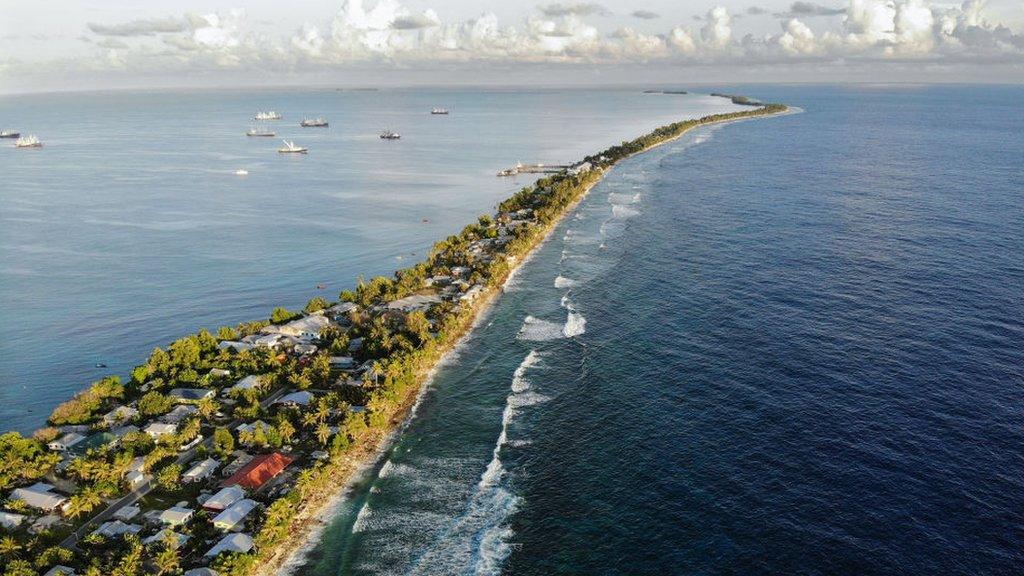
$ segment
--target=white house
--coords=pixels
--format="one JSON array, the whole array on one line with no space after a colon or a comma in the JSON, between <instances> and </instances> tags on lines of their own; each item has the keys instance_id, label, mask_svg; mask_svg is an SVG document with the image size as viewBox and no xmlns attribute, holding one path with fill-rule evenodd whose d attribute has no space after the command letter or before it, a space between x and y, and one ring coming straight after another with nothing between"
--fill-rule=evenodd
<instances>
[{"instance_id":1,"label":"white house","mask_svg":"<svg viewBox=\"0 0 1024 576\"><path fill-rule=\"evenodd\" d=\"M40 509L46 511L51 511L62 507L68 502L67 498L59 494L53 492L54 486L41 482L37 482L31 486L24 488L15 489L12 493L10 498L13 500L20 500L30 507Z\"/></svg>"},{"instance_id":2,"label":"white house","mask_svg":"<svg viewBox=\"0 0 1024 576\"><path fill-rule=\"evenodd\" d=\"M236 352L240 352L250 350L255 347L254 345L246 342L238 341L226 341L219 342L218 348L222 350L234 349Z\"/></svg>"},{"instance_id":3,"label":"white house","mask_svg":"<svg viewBox=\"0 0 1024 576\"><path fill-rule=\"evenodd\" d=\"M271 333L259 337L254 340L254 346L270 348L276 348L279 344L282 338L282 334L276 333Z\"/></svg>"},{"instance_id":4,"label":"white house","mask_svg":"<svg viewBox=\"0 0 1024 576\"><path fill-rule=\"evenodd\" d=\"M168 395L180 402L197 402L203 399L212 398L215 394L215 390L200 388L176 388L170 391Z\"/></svg>"},{"instance_id":5,"label":"white house","mask_svg":"<svg viewBox=\"0 0 1024 576\"><path fill-rule=\"evenodd\" d=\"M137 534L142 530L142 526L134 524L127 524L119 520L105 522L98 527L93 533L108 538L113 538L125 534Z\"/></svg>"},{"instance_id":6,"label":"white house","mask_svg":"<svg viewBox=\"0 0 1024 576\"><path fill-rule=\"evenodd\" d=\"M425 295L415 294L401 299L390 302L386 304L387 310L407 312L427 310L432 305L440 302L441 298L436 295Z\"/></svg>"},{"instance_id":7,"label":"white house","mask_svg":"<svg viewBox=\"0 0 1024 576\"><path fill-rule=\"evenodd\" d=\"M43 576L76 576L76 572L73 568L61 565L56 565L49 569Z\"/></svg>"},{"instance_id":8,"label":"white house","mask_svg":"<svg viewBox=\"0 0 1024 576\"><path fill-rule=\"evenodd\" d=\"M25 515L1 511L0 512L0 526L9 529L14 529L21 525L26 517Z\"/></svg>"},{"instance_id":9,"label":"white house","mask_svg":"<svg viewBox=\"0 0 1024 576\"><path fill-rule=\"evenodd\" d=\"M160 514L159 519L162 523L172 526L180 525L188 522L192 517L194 513L193 509L178 506L174 506L164 511Z\"/></svg>"},{"instance_id":10,"label":"white house","mask_svg":"<svg viewBox=\"0 0 1024 576\"><path fill-rule=\"evenodd\" d=\"M224 510L245 497L244 489L237 485L233 485L222 489L203 503L203 508L215 512L219 512Z\"/></svg>"},{"instance_id":11,"label":"white house","mask_svg":"<svg viewBox=\"0 0 1024 576\"><path fill-rule=\"evenodd\" d=\"M165 435L175 434L177 431L177 425L169 423L161 423L155 422L148 425L143 431L155 439Z\"/></svg>"},{"instance_id":12,"label":"white house","mask_svg":"<svg viewBox=\"0 0 1024 576\"><path fill-rule=\"evenodd\" d=\"M291 393L284 396L275 401L274 404L302 406L308 406L315 396L312 393L307 391L298 391Z\"/></svg>"},{"instance_id":13,"label":"white house","mask_svg":"<svg viewBox=\"0 0 1024 576\"><path fill-rule=\"evenodd\" d=\"M181 480L186 483L199 481L208 478L215 472L219 465L218 461L212 458L208 458L200 462L191 468L183 474Z\"/></svg>"},{"instance_id":14,"label":"white house","mask_svg":"<svg viewBox=\"0 0 1024 576\"><path fill-rule=\"evenodd\" d=\"M49 449L56 451L65 451L77 444L85 439L85 436L74 432L70 432L55 440L50 442L48 445Z\"/></svg>"},{"instance_id":15,"label":"white house","mask_svg":"<svg viewBox=\"0 0 1024 576\"><path fill-rule=\"evenodd\" d=\"M198 412L198 408L194 405L190 404L178 405L172 410L161 417L162 421L175 424L179 423L190 417Z\"/></svg>"},{"instance_id":16,"label":"white house","mask_svg":"<svg viewBox=\"0 0 1024 576\"><path fill-rule=\"evenodd\" d=\"M171 544L174 549L178 548L188 541L190 537L188 535L177 533L169 528L165 528L152 535L142 540L143 545L149 545L157 543L163 543L169 539L169 537L173 537L173 540L170 540Z\"/></svg>"},{"instance_id":17,"label":"white house","mask_svg":"<svg viewBox=\"0 0 1024 576\"><path fill-rule=\"evenodd\" d=\"M213 368L208 372L211 377L219 378L230 377L231 375L231 371L227 369L217 368Z\"/></svg>"},{"instance_id":18,"label":"white house","mask_svg":"<svg viewBox=\"0 0 1024 576\"><path fill-rule=\"evenodd\" d=\"M133 505L125 506L119 509L115 512L113 517L118 520L124 521L128 521L137 516L141 512L141 508Z\"/></svg>"},{"instance_id":19,"label":"white house","mask_svg":"<svg viewBox=\"0 0 1024 576\"><path fill-rule=\"evenodd\" d=\"M205 554L206 557L215 557L222 552L227 551L244 553L250 551L253 547L253 541L250 535L243 533L226 534L222 539Z\"/></svg>"},{"instance_id":20,"label":"white house","mask_svg":"<svg viewBox=\"0 0 1024 576\"><path fill-rule=\"evenodd\" d=\"M124 422L135 418L139 413L137 409L129 406L118 406L103 416L103 421L109 425Z\"/></svg>"},{"instance_id":21,"label":"white house","mask_svg":"<svg viewBox=\"0 0 1024 576\"><path fill-rule=\"evenodd\" d=\"M322 314L313 314L291 321L281 326L277 327L277 333L298 338L309 339L319 339L324 329L330 324L330 320Z\"/></svg>"},{"instance_id":22,"label":"white house","mask_svg":"<svg viewBox=\"0 0 1024 576\"><path fill-rule=\"evenodd\" d=\"M248 514L258 505L255 501L246 498L236 502L213 518L213 523L216 528L226 532L234 531L244 527L244 521Z\"/></svg>"},{"instance_id":23,"label":"white house","mask_svg":"<svg viewBox=\"0 0 1024 576\"><path fill-rule=\"evenodd\" d=\"M261 388L263 385L263 377L256 375L249 375L236 382L237 383L224 391L226 395L247 390L251 390Z\"/></svg>"}]
</instances>

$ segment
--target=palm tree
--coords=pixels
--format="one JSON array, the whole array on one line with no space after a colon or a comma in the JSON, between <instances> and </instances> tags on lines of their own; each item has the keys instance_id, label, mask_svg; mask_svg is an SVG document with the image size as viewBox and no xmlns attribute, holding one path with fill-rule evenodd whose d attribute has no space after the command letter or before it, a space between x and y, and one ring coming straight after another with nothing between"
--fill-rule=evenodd
<instances>
[{"instance_id":1,"label":"palm tree","mask_svg":"<svg viewBox=\"0 0 1024 576\"><path fill-rule=\"evenodd\" d=\"M203 420L208 421L220 408L219 404L212 398L204 398L197 403L198 413Z\"/></svg>"},{"instance_id":2,"label":"palm tree","mask_svg":"<svg viewBox=\"0 0 1024 576\"><path fill-rule=\"evenodd\" d=\"M326 445L329 439L330 435L330 428L324 423L320 423L317 427L316 431L316 435L321 445Z\"/></svg>"},{"instance_id":3,"label":"palm tree","mask_svg":"<svg viewBox=\"0 0 1024 576\"><path fill-rule=\"evenodd\" d=\"M0 539L0 555L9 560L17 556L17 553L23 548L13 536L6 536Z\"/></svg>"}]
</instances>

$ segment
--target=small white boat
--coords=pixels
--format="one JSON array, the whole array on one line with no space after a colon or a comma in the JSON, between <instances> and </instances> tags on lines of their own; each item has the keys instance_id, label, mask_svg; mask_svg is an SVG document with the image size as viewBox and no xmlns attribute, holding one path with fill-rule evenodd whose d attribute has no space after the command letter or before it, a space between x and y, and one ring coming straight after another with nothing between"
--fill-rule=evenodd
<instances>
[{"instance_id":1,"label":"small white boat","mask_svg":"<svg viewBox=\"0 0 1024 576\"><path fill-rule=\"evenodd\" d=\"M431 110L431 114L434 115L447 115L449 114L449 110L444 108L435 108Z\"/></svg>"},{"instance_id":2,"label":"small white boat","mask_svg":"<svg viewBox=\"0 0 1024 576\"><path fill-rule=\"evenodd\" d=\"M27 135L29 136L19 137L15 142L14 147L19 148L41 148L43 145L41 141L34 135Z\"/></svg>"},{"instance_id":3,"label":"small white boat","mask_svg":"<svg viewBox=\"0 0 1024 576\"><path fill-rule=\"evenodd\" d=\"M303 119L300 123L300 127L328 127L329 123L322 117L319 117L314 119Z\"/></svg>"},{"instance_id":4,"label":"small white boat","mask_svg":"<svg viewBox=\"0 0 1024 576\"><path fill-rule=\"evenodd\" d=\"M234 174L240 176L245 176L249 174L248 170L242 169L237 169Z\"/></svg>"},{"instance_id":5,"label":"small white boat","mask_svg":"<svg viewBox=\"0 0 1024 576\"><path fill-rule=\"evenodd\" d=\"M274 137L276 133L264 127L258 126L252 126L246 133L247 136L252 137Z\"/></svg>"},{"instance_id":6,"label":"small white boat","mask_svg":"<svg viewBox=\"0 0 1024 576\"><path fill-rule=\"evenodd\" d=\"M284 117L281 114L275 111L271 110L272 111L259 111L254 115L254 120L259 121L276 120L280 120Z\"/></svg>"},{"instance_id":7,"label":"small white boat","mask_svg":"<svg viewBox=\"0 0 1024 576\"><path fill-rule=\"evenodd\" d=\"M278 149L278 153L293 153L304 154L308 153L308 149L303 147L297 146L291 141L286 140L282 140L284 144L284 147Z\"/></svg>"},{"instance_id":8,"label":"small white boat","mask_svg":"<svg viewBox=\"0 0 1024 576\"><path fill-rule=\"evenodd\" d=\"M401 138L401 135L396 132L390 130L386 130L381 133L379 137L386 140L396 140Z\"/></svg>"}]
</instances>

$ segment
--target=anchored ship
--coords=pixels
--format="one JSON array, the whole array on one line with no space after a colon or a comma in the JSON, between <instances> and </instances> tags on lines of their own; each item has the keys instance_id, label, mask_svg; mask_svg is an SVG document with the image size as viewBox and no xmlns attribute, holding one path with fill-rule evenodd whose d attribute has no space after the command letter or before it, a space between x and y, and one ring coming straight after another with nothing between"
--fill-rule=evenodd
<instances>
[{"instance_id":1,"label":"anchored ship","mask_svg":"<svg viewBox=\"0 0 1024 576\"><path fill-rule=\"evenodd\" d=\"M18 132L7 130L2 130L0 133L0 138L15 139L20 138L20 133Z\"/></svg>"},{"instance_id":2,"label":"anchored ship","mask_svg":"<svg viewBox=\"0 0 1024 576\"><path fill-rule=\"evenodd\" d=\"M250 128L246 133L247 136L252 137L274 137L276 133L264 127L255 126Z\"/></svg>"},{"instance_id":3,"label":"anchored ship","mask_svg":"<svg viewBox=\"0 0 1024 576\"><path fill-rule=\"evenodd\" d=\"M297 146L291 141L286 140L282 140L284 144L284 147L278 149L278 153L295 153L304 154L308 153L308 149L303 147Z\"/></svg>"},{"instance_id":4,"label":"anchored ship","mask_svg":"<svg viewBox=\"0 0 1024 576\"><path fill-rule=\"evenodd\" d=\"M43 145L41 141L34 135L29 135L24 137L19 137L16 141L14 145L17 148L41 148Z\"/></svg>"},{"instance_id":5,"label":"anchored ship","mask_svg":"<svg viewBox=\"0 0 1024 576\"><path fill-rule=\"evenodd\" d=\"M431 110L431 114L434 115L447 115L449 114L449 110L444 108L435 108Z\"/></svg>"},{"instance_id":6,"label":"anchored ship","mask_svg":"<svg viewBox=\"0 0 1024 576\"><path fill-rule=\"evenodd\" d=\"M280 120L284 117L281 114L275 111L258 111L254 117L254 120L260 121L275 120Z\"/></svg>"},{"instance_id":7,"label":"anchored ship","mask_svg":"<svg viewBox=\"0 0 1024 576\"><path fill-rule=\"evenodd\" d=\"M386 130L380 134L380 139L393 140L401 139L401 135L396 132L390 130Z\"/></svg>"},{"instance_id":8,"label":"anchored ship","mask_svg":"<svg viewBox=\"0 0 1024 576\"><path fill-rule=\"evenodd\" d=\"M313 119L303 119L300 124L301 127L328 127L329 125L327 121L321 117Z\"/></svg>"}]
</instances>

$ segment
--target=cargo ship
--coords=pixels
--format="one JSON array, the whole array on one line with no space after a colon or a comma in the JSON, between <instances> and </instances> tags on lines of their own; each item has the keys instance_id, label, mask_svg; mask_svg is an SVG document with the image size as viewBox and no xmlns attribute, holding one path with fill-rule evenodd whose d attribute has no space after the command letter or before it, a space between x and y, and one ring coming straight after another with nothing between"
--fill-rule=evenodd
<instances>
[{"instance_id":1,"label":"cargo ship","mask_svg":"<svg viewBox=\"0 0 1024 576\"><path fill-rule=\"evenodd\" d=\"M329 123L324 119L319 117L314 119L303 119L300 124L301 127L328 127Z\"/></svg>"}]
</instances>

